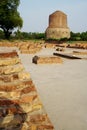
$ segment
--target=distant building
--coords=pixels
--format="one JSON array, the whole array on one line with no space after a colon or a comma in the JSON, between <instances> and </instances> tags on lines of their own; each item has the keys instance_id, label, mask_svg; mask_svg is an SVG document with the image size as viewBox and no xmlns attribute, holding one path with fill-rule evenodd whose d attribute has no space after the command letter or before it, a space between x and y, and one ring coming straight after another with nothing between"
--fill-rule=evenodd
<instances>
[{"instance_id":1,"label":"distant building","mask_svg":"<svg viewBox=\"0 0 87 130\"><path fill-rule=\"evenodd\" d=\"M46 38L48 39L52 39L50 38L54 39L69 38L70 36L70 30L68 26L67 25L67 15L61 11L56 11L50 15L49 18L49 25L47 29L46 30Z\"/></svg>"}]
</instances>

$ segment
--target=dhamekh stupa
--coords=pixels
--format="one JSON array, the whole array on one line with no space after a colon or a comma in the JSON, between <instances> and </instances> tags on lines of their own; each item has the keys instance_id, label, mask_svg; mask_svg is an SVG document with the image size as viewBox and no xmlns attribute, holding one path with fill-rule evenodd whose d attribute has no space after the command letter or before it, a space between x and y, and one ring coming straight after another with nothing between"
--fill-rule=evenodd
<instances>
[{"instance_id":1,"label":"dhamekh stupa","mask_svg":"<svg viewBox=\"0 0 87 130\"><path fill-rule=\"evenodd\" d=\"M69 38L70 36L70 30L68 26L67 25L67 15L61 11L56 11L50 15L49 18L49 25L47 29L46 30L46 38L48 39L52 39L50 38L54 39Z\"/></svg>"}]
</instances>

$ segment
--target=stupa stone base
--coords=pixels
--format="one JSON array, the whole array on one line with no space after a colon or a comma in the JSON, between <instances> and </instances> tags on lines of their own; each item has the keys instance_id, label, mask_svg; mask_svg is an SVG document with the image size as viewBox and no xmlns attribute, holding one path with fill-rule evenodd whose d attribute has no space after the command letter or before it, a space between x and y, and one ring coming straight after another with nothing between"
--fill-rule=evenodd
<instances>
[{"instance_id":1,"label":"stupa stone base","mask_svg":"<svg viewBox=\"0 0 87 130\"><path fill-rule=\"evenodd\" d=\"M70 32L69 28L52 28L48 27L46 31L46 35L47 39L55 39L68 38L70 37Z\"/></svg>"}]
</instances>

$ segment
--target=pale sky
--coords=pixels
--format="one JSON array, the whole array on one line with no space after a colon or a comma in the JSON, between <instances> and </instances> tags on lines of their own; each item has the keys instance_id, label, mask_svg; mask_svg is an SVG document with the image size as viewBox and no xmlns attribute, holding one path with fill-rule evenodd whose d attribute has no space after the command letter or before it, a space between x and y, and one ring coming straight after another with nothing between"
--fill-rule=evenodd
<instances>
[{"instance_id":1,"label":"pale sky","mask_svg":"<svg viewBox=\"0 0 87 130\"><path fill-rule=\"evenodd\" d=\"M23 20L23 29L22 27L21 31L30 32L45 32L45 31L48 26L49 15L58 10L59 10L63 12L67 15L68 27L69 27L71 31L76 32L82 32L87 31L87 0L20 0L20 4L18 10Z\"/></svg>"}]
</instances>

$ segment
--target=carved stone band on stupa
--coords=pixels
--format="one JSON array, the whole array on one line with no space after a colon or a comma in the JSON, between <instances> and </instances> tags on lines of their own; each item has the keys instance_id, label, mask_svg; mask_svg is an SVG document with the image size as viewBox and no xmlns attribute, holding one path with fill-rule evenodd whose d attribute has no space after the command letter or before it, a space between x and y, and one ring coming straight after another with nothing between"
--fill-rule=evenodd
<instances>
[{"instance_id":1,"label":"carved stone band on stupa","mask_svg":"<svg viewBox=\"0 0 87 130\"><path fill-rule=\"evenodd\" d=\"M69 38L70 36L70 30L68 26L67 25L67 15L64 13L60 11L55 11L54 13L49 16L49 25L47 29L46 30L46 38L49 39L51 38L54 39Z\"/></svg>"}]
</instances>

